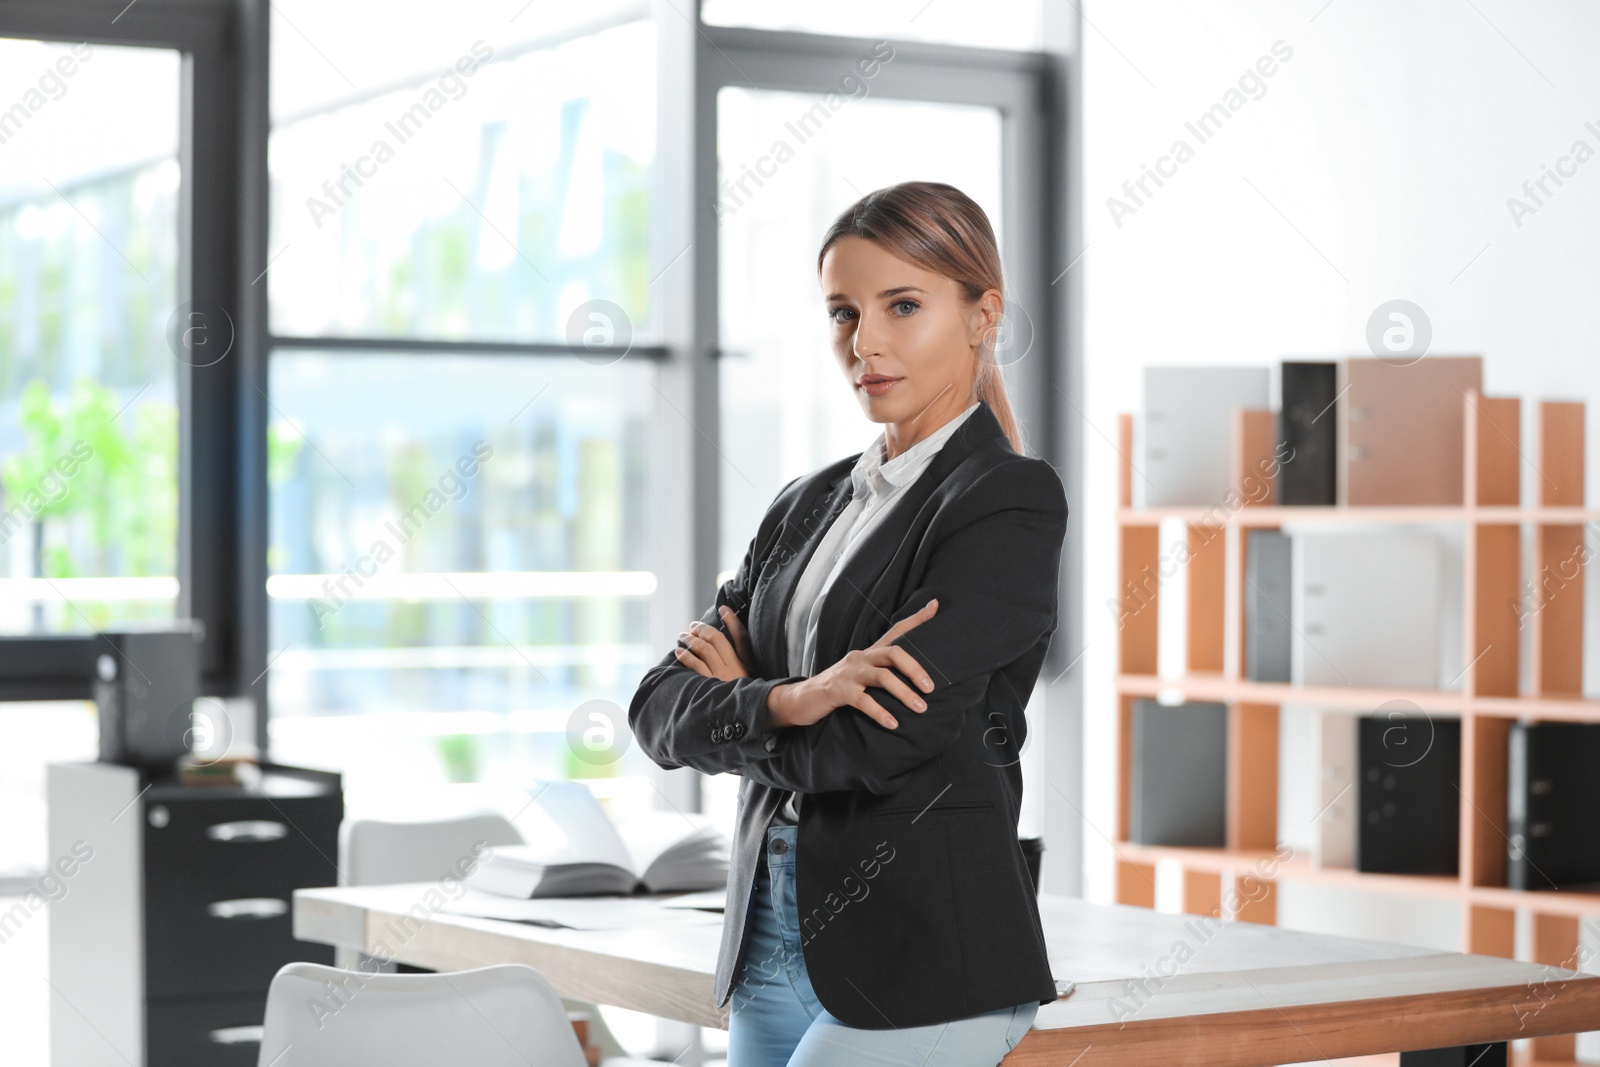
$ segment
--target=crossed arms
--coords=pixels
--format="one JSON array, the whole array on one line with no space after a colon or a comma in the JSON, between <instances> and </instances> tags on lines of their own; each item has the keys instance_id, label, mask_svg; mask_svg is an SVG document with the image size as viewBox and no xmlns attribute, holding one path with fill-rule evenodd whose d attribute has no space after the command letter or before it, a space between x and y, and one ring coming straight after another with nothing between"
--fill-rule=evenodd
<instances>
[{"instance_id":1,"label":"crossed arms","mask_svg":"<svg viewBox=\"0 0 1600 1067\"><path fill-rule=\"evenodd\" d=\"M804 681L803 677L715 679L683 666L671 652L645 675L629 706L629 720L641 748L661 767L692 767L707 773L732 772L773 787L807 793L854 790L893 794L910 771L940 754L960 737L966 713L979 707L993 675L1034 647L1055 629L1060 554L1068 510L1060 480L1045 461L1018 459L991 469L960 495L943 521L921 582L883 623L881 633L937 598L940 606L934 616L895 639L933 678L933 691L921 693L928 710L915 713L884 687L869 687L867 692L901 724L890 730L852 707L844 707L807 726L770 727L767 696L776 686ZM751 595L759 532L734 578L724 584L701 621L715 627L723 604L744 616Z\"/></svg>"}]
</instances>

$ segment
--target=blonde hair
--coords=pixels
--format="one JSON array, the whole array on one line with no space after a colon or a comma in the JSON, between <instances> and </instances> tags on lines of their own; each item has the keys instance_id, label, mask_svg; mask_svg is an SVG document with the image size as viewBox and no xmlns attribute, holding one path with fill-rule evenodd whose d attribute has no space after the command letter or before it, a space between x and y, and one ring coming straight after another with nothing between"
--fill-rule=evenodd
<instances>
[{"instance_id":1,"label":"blonde hair","mask_svg":"<svg viewBox=\"0 0 1600 1067\"><path fill-rule=\"evenodd\" d=\"M1002 262L990 221L980 206L956 187L940 182L910 181L872 191L839 215L827 231L818 254L818 272L829 249L844 236L856 236L871 240L896 256L956 281L967 303L973 304L990 288L1004 293ZM1015 452L1024 453L1024 444L999 367L994 362L992 344L978 351L977 394L991 409Z\"/></svg>"}]
</instances>

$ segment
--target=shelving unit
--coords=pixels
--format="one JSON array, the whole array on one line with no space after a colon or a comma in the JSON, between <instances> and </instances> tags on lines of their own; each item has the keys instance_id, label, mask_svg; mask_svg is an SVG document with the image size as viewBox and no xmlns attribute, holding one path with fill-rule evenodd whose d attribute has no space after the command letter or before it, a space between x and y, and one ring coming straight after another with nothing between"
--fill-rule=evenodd
<instances>
[{"instance_id":1,"label":"shelving unit","mask_svg":"<svg viewBox=\"0 0 1600 1067\"><path fill-rule=\"evenodd\" d=\"M1118 903L1154 907L1156 862L1173 860L1182 871L1182 909L1195 914L1217 914L1224 896L1239 896L1235 920L1274 923L1278 882L1301 881L1458 901L1463 914L1463 951L1514 958L1516 912L1531 915L1532 962L1591 970L1579 964L1579 919L1600 914L1600 894L1506 889L1506 772L1508 727L1516 719L1600 722L1600 701L1582 696L1583 524L1600 521L1600 511L1584 509L1584 404L1577 402L1537 402L1536 507L1521 507L1521 401L1465 392L1464 501L1460 506L1276 506L1271 476L1276 424L1272 411L1234 411L1230 482L1239 500L1208 507L1133 508L1133 415L1120 416L1118 698L1115 897ZM1302 522L1458 524L1463 530L1463 671L1460 691L1260 683L1243 677L1245 530ZM1392 700L1407 700L1423 711L1461 718L1461 866L1457 876L1409 876L1317 867L1306 854L1277 854L1279 718L1282 704L1370 710ZM1133 701L1170 694L1180 699L1221 701L1229 705L1226 848L1145 847L1128 841ZM1158 529L1165 519L1184 523L1187 582L1187 673L1176 679L1157 677L1160 546ZM1536 1038L1517 1060L1520 1065L1574 1063L1574 1036ZM1530 685L1520 692L1521 594L1526 587L1538 606L1527 612ZM1531 536L1531 573L1522 575L1522 537Z\"/></svg>"}]
</instances>

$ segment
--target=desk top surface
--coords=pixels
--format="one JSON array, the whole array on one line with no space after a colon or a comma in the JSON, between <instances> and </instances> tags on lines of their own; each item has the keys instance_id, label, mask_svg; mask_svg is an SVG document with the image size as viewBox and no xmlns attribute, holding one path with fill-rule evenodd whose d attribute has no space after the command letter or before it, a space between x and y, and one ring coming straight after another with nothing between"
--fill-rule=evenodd
<instances>
[{"instance_id":1,"label":"desk top surface","mask_svg":"<svg viewBox=\"0 0 1600 1067\"><path fill-rule=\"evenodd\" d=\"M1298 932L1265 925L1161 913L1141 907L1096 904L1051 894L1038 897L1054 976L1078 984L1071 996L1041 1008L1034 1029L1068 1028L1260 1008L1358 1001L1382 997L1540 985L1556 980L1593 980L1595 976L1524 962L1372 940ZM296 892L296 937L371 950L381 943L399 959L421 966L471 966L522 959L550 973L559 990L566 966L586 966L600 974L611 964L672 981L708 1002L722 919L721 913L668 908L657 898L630 898L626 906L638 909L639 922L615 929L563 929L449 913L444 908L457 906L434 884L306 889ZM397 921L408 912L432 919L430 932ZM703 1022L704 1009L677 1016Z\"/></svg>"}]
</instances>

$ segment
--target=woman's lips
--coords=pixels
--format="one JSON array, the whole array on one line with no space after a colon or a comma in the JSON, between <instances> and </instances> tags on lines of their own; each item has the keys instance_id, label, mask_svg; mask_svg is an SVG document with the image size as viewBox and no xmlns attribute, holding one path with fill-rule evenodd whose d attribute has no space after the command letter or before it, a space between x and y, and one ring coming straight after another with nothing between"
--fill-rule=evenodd
<instances>
[{"instance_id":1,"label":"woman's lips","mask_svg":"<svg viewBox=\"0 0 1600 1067\"><path fill-rule=\"evenodd\" d=\"M857 386L871 396L881 396L893 389L903 378L880 378L876 380L869 380Z\"/></svg>"}]
</instances>

